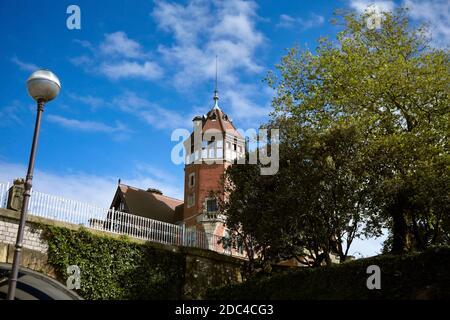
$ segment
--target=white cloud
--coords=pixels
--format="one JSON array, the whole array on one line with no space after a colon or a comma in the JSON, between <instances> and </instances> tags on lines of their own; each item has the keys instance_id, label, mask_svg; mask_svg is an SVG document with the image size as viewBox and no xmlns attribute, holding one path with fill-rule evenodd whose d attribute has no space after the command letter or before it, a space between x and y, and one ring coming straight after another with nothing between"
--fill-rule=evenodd
<instances>
[{"instance_id":1,"label":"white cloud","mask_svg":"<svg viewBox=\"0 0 450 320\"><path fill-rule=\"evenodd\" d=\"M229 84L237 80L237 71L246 71L252 73L263 71L263 67L256 62L256 49L263 45L265 39L262 33L256 30L254 20L257 16L255 2L234 1L214 2L215 6L211 6L209 1L190 1L186 6L158 1L152 14L161 29L173 34L175 41L172 46L160 46L159 50L163 55L167 62L172 62L180 69L175 76L175 85L181 88L188 88L192 85L214 79L215 73L215 55L219 55L221 82Z\"/></svg>"},{"instance_id":2,"label":"white cloud","mask_svg":"<svg viewBox=\"0 0 450 320\"><path fill-rule=\"evenodd\" d=\"M158 23L158 27L167 32L172 32L177 42L187 45L196 43L201 32L206 30L205 29L212 26L214 22L214 18L210 13L210 4L205 1L190 1L184 6L180 4L161 1L156 1L155 9L151 14Z\"/></svg>"},{"instance_id":3,"label":"white cloud","mask_svg":"<svg viewBox=\"0 0 450 320\"><path fill-rule=\"evenodd\" d=\"M179 179L178 177L167 171L146 163L136 162L130 175L130 177L126 177L122 179L122 183L137 187L145 190L149 188L156 188L163 192L163 194L179 199L183 200L184 195L183 190L183 178Z\"/></svg>"},{"instance_id":4,"label":"white cloud","mask_svg":"<svg viewBox=\"0 0 450 320\"><path fill-rule=\"evenodd\" d=\"M310 13L308 18L303 18L297 17L295 18L285 14L280 15L280 21L277 25L277 27L284 28L299 28L303 31L309 29L321 26L325 20L323 16L314 13Z\"/></svg>"},{"instance_id":5,"label":"white cloud","mask_svg":"<svg viewBox=\"0 0 450 320\"><path fill-rule=\"evenodd\" d=\"M130 91L126 91L126 92L114 98L112 102L114 106L125 112L129 113L143 120L154 127L160 129L171 129L180 127L184 127L189 124L191 126L191 117L184 116L173 110L163 108L155 103L153 103L144 97L140 96L134 92Z\"/></svg>"},{"instance_id":6,"label":"white cloud","mask_svg":"<svg viewBox=\"0 0 450 320\"><path fill-rule=\"evenodd\" d=\"M261 106L255 103L252 99L252 93L260 91L254 86L248 85L238 90L233 90L231 89L226 91L225 96L230 103L233 107L233 116L242 121L247 123L246 119L251 115L252 117L259 118L263 117L267 115L271 112L271 108L268 102L268 106Z\"/></svg>"},{"instance_id":7,"label":"white cloud","mask_svg":"<svg viewBox=\"0 0 450 320\"><path fill-rule=\"evenodd\" d=\"M412 19L420 23L424 22L430 24L430 31L432 35L432 42L435 46L442 47L448 46L450 39L450 26L448 22L450 19L450 2L447 0L435 0L431 1L421 0L402 0L401 6L409 8L409 14ZM393 11L397 6L394 1L385 0L381 1L359 0L350 0L349 6L361 13L365 11L369 8L372 8L377 11Z\"/></svg>"},{"instance_id":8,"label":"white cloud","mask_svg":"<svg viewBox=\"0 0 450 320\"><path fill-rule=\"evenodd\" d=\"M294 18L286 14L281 14L280 17L280 22L276 25L279 27L290 28L295 26L297 20Z\"/></svg>"},{"instance_id":9,"label":"white cloud","mask_svg":"<svg viewBox=\"0 0 450 320\"><path fill-rule=\"evenodd\" d=\"M118 55L127 58L138 58L145 57L145 55L142 51L141 45L137 42L127 37L126 33L119 31L117 32L106 34L104 41L100 44L99 48L102 53L106 55Z\"/></svg>"},{"instance_id":10,"label":"white cloud","mask_svg":"<svg viewBox=\"0 0 450 320\"><path fill-rule=\"evenodd\" d=\"M74 57L69 59L70 62L76 66L80 66L85 68L86 69L91 66L92 66L94 62L93 59L85 55L81 55L81 56Z\"/></svg>"},{"instance_id":11,"label":"white cloud","mask_svg":"<svg viewBox=\"0 0 450 320\"><path fill-rule=\"evenodd\" d=\"M179 91L187 91L200 84L208 82L212 85L215 74L215 56L218 55L219 90L227 105L225 109L229 110L230 114L249 119L255 119L255 115L264 114L265 108L260 106L255 102L253 97L247 96L251 103L245 103L248 112L241 112L241 107L245 104L236 99L226 101L230 97L234 97L246 84L242 81L243 75L249 75L254 79L263 77L264 68L259 61L259 53L268 41L265 37L256 27L256 22L259 18L256 12L257 6L254 1L231 0L227 1L197 1L193 0L183 4L157 1L155 8L151 14L160 29L172 34L174 40L171 45L161 45L158 49L167 64L173 67L174 76L173 83Z\"/></svg>"},{"instance_id":12,"label":"white cloud","mask_svg":"<svg viewBox=\"0 0 450 320\"><path fill-rule=\"evenodd\" d=\"M104 207L108 207L114 194L116 182L111 177L102 177L81 173L74 174L72 173L62 174L43 171L39 169L35 171L33 178L33 190L91 204L98 205ZM24 165L0 161L0 183L11 182L14 178L24 177L26 174L26 168Z\"/></svg>"},{"instance_id":13,"label":"white cloud","mask_svg":"<svg viewBox=\"0 0 450 320\"><path fill-rule=\"evenodd\" d=\"M356 10L361 13L365 12L368 8L372 8L380 12L384 11L385 12L393 11L395 7L395 3L394 1L386 0L374 0L376 1L368 0L350 0L350 6L351 8Z\"/></svg>"},{"instance_id":14,"label":"white cloud","mask_svg":"<svg viewBox=\"0 0 450 320\"><path fill-rule=\"evenodd\" d=\"M117 185L117 179L120 177L104 175L94 175L81 172L53 172L36 169L33 179L33 189L37 191L70 199L107 208L111 204ZM181 199L183 195L182 188L178 186L183 183L177 183L175 178L163 170L156 168L152 168L152 171L138 168L127 176L120 176L123 183L145 189L151 187L159 189L166 195ZM11 163L0 160L0 182L5 183L19 177L24 177L26 173L26 167L21 164Z\"/></svg>"},{"instance_id":15,"label":"white cloud","mask_svg":"<svg viewBox=\"0 0 450 320\"><path fill-rule=\"evenodd\" d=\"M448 47L450 42L450 2L446 0L425 1L417 0L405 0L402 4L410 9L410 17L416 20L428 22L430 25L433 41L437 46Z\"/></svg>"},{"instance_id":16,"label":"white cloud","mask_svg":"<svg viewBox=\"0 0 450 320\"><path fill-rule=\"evenodd\" d=\"M90 56L85 54L75 57L70 58L70 62L77 66L82 67L87 73L101 74L114 81L122 79L132 78L146 80L153 80L161 78L163 74L163 69L155 62L149 59L150 54L144 52L141 44L134 40L129 38L125 32L118 31L113 33L105 34L104 39L97 47L88 41L75 39L74 41L91 52Z\"/></svg>"},{"instance_id":17,"label":"white cloud","mask_svg":"<svg viewBox=\"0 0 450 320\"><path fill-rule=\"evenodd\" d=\"M117 121L114 127L100 122L92 121L84 121L73 119L51 114L46 117L46 121L47 120L60 126L65 128L78 131L91 132L99 132L103 133L114 134L122 140L126 137L126 133L129 133L130 130L123 124Z\"/></svg>"},{"instance_id":18,"label":"white cloud","mask_svg":"<svg viewBox=\"0 0 450 320\"><path fill-rule=\"evenodd\" d=\"M83 103L89 106L93 109L96 109L101 107L110 105L111 104L103 99L103 98L90 95L77 95L72 93L68 93L68 96L72 99L79 102Z\"/></svg>"},{"instance_id":19,"label":"white cloud","mask_svg":"<svg viewBox=\"0 0 450 320\"><path fill-rule=\"evenodd\" d=\"M11 59L11 61L17 65L18 65L21 70L26 71L33 72L41 68L38 67L38 66L32 63L29 63L21 61L17 56L13 56Z\"/></svg>"},{"instance_id":20,"label":"white cloud","mask_svg":"<svg viewBox=\"0 0 450 320\"><path fill-rule=\"evenodd\" d=\"M27 106L23 105L19 100L14 100L0 109L0 127L7 127L13 125L23 125L23 118L33 114L33 109L31 105Z\"/></svg>"},{"instance_id":21,"label":"white cloud","mask_svg":"<svg viewBox=\"0 0 450 320\"><path fill-rule=\"evenodd\" d=\"M79 45L92 51L95 51L95 49L91 42L86 40L74 39L73 42L79 44Z\"/></svg>"},{"instance_id":22,"label":"white cloud","mask_svg":"<svg viewBox=\"0 0 450 320\"><path fill-rule=\"evenodd\" d=\"M112 62L102 63L99 69L100 73L104 74L108 78L112 80L117 80L123 78L139 78L147 80L152 80L157 79L161 77L163 73L162 69L156 63L149 61L145 62L141 64L137 62L122 61L120 62Z\"/></svg>"},{"instance_id":23,"label":"white cloud","mask_svg":"<svg viewBox=\"0 0 450 320\"><path fill-rule=\"evenodd\" d=\"M110 97L108 102L103 97L88 95L77 95L69 92L68 96L75 101L80 102L91 107L92 109L96 109L102 107L110 108L127 113L148 124L157 129L171 129L183 127L190 128L192 125L191 120L195 114L182 114L178 111L162 107L156 103L154 103L142 95L130 90L127 90L122 93L114 97ZM100 123L91 121L81 121L72 119L68 119L58 116L51 116L50 120L66 127L86 131L114 133L120 132L123 127L124 132L130 131L124 125L120 125L114 127ZM0 110L0 115L3 113Z\"/></svg>"},{"instance_id":24,"label":"white cloud","mask_svg":"<svg viewBox=\"0 0 450 320\"><path fill-rule=\"evenodd\" d=\"M113 81L132 78L152 81L164 77L163 65L172 71L173 79L166 79L180 91L190 91L195 87L209 81L212 86L215 75L215 58L218 54L219 89L222 103L229 114L244 120L257 122L256 116L267 116L267 107L259 105L256 101L265 99L264 92L256 97L242 92L242 99L238 99L237 94L245 87L250 85L241 80L247 75L258 81L263 77L265 68L259 61L258 51L265 46L267 39L256 27L256 21L261 20L256 12L257 6L254 1L233 0L224 2L220 1L192 0L185 4L157 1L154 9L151 14L160 30L170 33L173 37L173 43L166 45L160 45L157 49L159 55L158 60L150 60L150 55L139 42L130 38L122 31L106 34L102 42L96 45L84 40L75 40L79 45L89 50L90 54L85 54L71 59L72 63L85 69L86 72L103 75ZM159 128L172 128L190 122L190 118L186 120L171 110L163 108L147 101L146 105L132 111L137 115L150 124ZM90 99L83 102L94 107L101 102ZM119 108L130 111L130 107L125 107L123 103ZM134 98L125 96L114 99L119 100Z\"/></svg>"}]
</instances>

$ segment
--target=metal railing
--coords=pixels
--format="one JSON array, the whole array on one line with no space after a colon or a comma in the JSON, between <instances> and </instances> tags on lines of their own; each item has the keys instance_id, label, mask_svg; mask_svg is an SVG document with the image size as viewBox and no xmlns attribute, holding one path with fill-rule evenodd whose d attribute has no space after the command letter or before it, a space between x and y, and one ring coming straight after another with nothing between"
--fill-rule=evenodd
<instances>
[{"instance_id":1,"label":"metal railing","mask_svg":"<svg viewBox=\"0 0 450 320\"><path fill-rule=\"evenodd\" d=\"M6 208L7 206L8 195L8 191L10 187L10 183L5 183L7 184L0 183L0 208Z\"/></svg>"},{"instance_id":2,"label":"metal railing","mask_svg":"<svg viewBox=\"0 0 450 320\"><path fill-rule=\"evenodd\" d=\"M210 250L234 256L235 252L226 248L219 242L223 237L216 235L189 229L184 227L136 215L110 209L101 208L96 206L43 193L32 190L28 210L29 214L35 216L84 226L84 227L113 233L125 235L135 238L164 244L193 247ZM0 183L0 207L5 209L7 205L8 191L11 184L4 184Z\"/></svg>"}]
</instances>

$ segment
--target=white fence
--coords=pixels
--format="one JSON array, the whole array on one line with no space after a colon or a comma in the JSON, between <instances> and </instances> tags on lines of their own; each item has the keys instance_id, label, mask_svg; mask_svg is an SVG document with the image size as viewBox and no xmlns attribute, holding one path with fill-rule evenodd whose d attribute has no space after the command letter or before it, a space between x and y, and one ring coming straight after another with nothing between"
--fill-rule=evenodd
<instances>
[{"instance_id":1,"label":"white fence","mask_svg":"<svg viewBox=\"0 0 450 320\"><path fill-rule=\"evenodd\" d=\"M10 185L9 183L4 184L0 183L0 208L6 208L7 206L8 192Z\"/></svg>"},{"instance_id":2,"label":"white fence","mask_svg":"<svg viewBox=\"0 0 450 320\"><path fill-rule=\"evenodd\" d=\"M43 193L32 190L28 211L30 215L84 226L84 227L128 236L144 240L166 244L194 247L211 250L221 253L232 254L232 251L224 248L219 242L222 237L215 235L197 231L186 229L184 227L110 209L101 208L96 206ZM4 184L0 183L0 208L7 208L8 191L11 184Z\"/></svg>"}]
</instances>

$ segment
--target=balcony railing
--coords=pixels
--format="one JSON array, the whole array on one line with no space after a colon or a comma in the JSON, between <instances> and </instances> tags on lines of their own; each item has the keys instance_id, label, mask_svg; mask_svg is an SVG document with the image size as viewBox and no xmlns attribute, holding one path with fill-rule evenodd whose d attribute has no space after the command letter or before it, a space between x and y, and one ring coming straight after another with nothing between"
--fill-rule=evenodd
<instances>
[{"instance_id":1,"label":"balcony railing","mask_svg":"<svg viewBox=\"0 0 450 320\"><path fill-rule=\"evenodd\" d=\"M200 222L225 222L225 217L224 215L219 213L220 212L204 212L204 213L198 216L197 221Z\"/></svg>"}]
</instances>

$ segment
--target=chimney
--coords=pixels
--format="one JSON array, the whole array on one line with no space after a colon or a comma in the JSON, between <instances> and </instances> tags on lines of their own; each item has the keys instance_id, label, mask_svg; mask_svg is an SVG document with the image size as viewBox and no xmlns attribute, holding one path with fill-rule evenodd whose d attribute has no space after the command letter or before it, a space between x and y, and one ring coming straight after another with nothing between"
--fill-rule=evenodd
<instances>
[{"instance_id":1,"label":"chimney","mask_svg":"<svg viewBox=\"0 0 450 320\"><path fill-rule=\"evenodd\" d=\"M193 118L193 124L194 132L196 128L200 128L201 130L203 120L202 116L197 116Z\"/></svg>"},{"instance_id":2,"label":"chimney","mask_svg":"<svg viewBox=\"0 0 450 320\"><path fill-rule=\"evenodd\" d=\"M163 195L163 193L158 189L153 188L149 188L145 191L156 194Z\"/></svg>"}]
</instances>

